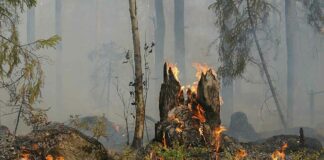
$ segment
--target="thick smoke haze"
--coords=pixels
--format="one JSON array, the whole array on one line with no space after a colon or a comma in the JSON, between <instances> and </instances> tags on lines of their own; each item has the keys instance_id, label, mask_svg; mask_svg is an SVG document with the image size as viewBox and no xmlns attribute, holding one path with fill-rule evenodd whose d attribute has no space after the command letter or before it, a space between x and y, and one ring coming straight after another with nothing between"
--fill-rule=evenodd
<instances>
[{"instance_id":1,"label":"thick smoke haze","mask_svg":"<svg viewBox=\"0 0 324 160\"><path fill-rule=\"evenodd\" d=\"M130 22L128 1L124 0L62 0L62 27L62 65L57 68L57 50L52 49L40 51L46 58L43 64L45 72L45 85L42 91L42 98L37 107L49 108L48 115L51 121L67 122L69 115L79 115L84 116L104 114L109 120L124 127L122 104L116 92L117 76L119 86L127 100L129 93L128 85L133 76L131 66L123 63L126 51L133 49L132 36ZM297 71L294 98L295 96L294 117L294 126L302 126L315 127L324 135L324 94L316 95L314 103L315 108L314 123L311 123L310 107L310 90L317 92L324 90L324 49L323 34L316 33L312 27L308 25L303 11L298 13L298 30L295 31L298 37L298 49L296 66L295 70ZM196 0L185 0L185 23L186 77L182 77L190 84L195 81L195 70L191 63L205 63L214 68L221 66L218 56L218 30L215 24L215 14L207 7L215 1L213 0L200 1ZM233 112L241 111L247 114L248 119L258 132L278 129L282 128L278 116L271 94L264 75L256 64L249 64L243 77L234 80L234 93ZM272 77L285 115L286 115L287 51L285 43L285 26L283 1L277 0L276 6L281 13L274 13L269 16L270 26L272 33L270 37L264 35L260 36ZM35 29L36 39L47 38L55 34L55 0L41 0L35 9ZM154 33L156 26L154 0L138 0L139 28L141 39L141 45L155 41ZM164 0L165 25L166 29L165 36L164 60L171 63L175 62L174 51L174 4L173 0ZM154 54L148 58L151 70L149 95L146 110L148 116L158 119L158 91L155 90L161 83L155 75ZM21 40L27 41L27 14L23 14L19 25ZM16 115L1 116L1 123L10 127L14 125ZM57 73L62 75L62 93L57 93ZM222 120L225 125L229 125L230 115L222 114ZM29 127L21 125L18 130L20 134L27 132ZM149 131L153 133L155 125L148 120ZM62 97L62 106L57 106L57 95ZM11 111L3 106L1 110L2 115ZM303 10L302 4L298 4L298 9ZM225 100L223 107L228 107ZM252 53L257 54L254 47Z\"/></svg>"}]
</instances>

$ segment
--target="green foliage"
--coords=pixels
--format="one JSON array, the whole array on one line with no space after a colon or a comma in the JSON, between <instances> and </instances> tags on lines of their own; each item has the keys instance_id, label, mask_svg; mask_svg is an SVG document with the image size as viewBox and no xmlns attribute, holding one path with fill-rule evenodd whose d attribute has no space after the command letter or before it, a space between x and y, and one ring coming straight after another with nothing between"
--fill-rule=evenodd
<instances>
[{"instance_id":1,"label":"green foliage","mask_svg":"<svg viewBox=\"0 0 324 160\"><path fill-rule=\"evenodd\" d=\"M5 104L16 108L13 109L22 108L21 116L25 118L26 121L30 120L37 110L33 106L34 104L41 95L41 89L44 83L44 75L42 67L42 57L36 53L38 50L50 47L54 47L60 41L60 37L56 36L46 39L38 40L29 44L21 44L17 27L19 20L19 15L28 7L32 7L36 5L36 0L4 0L0 2L0 21L1 25L0 36L0 88L6 91L10 97L9 101ZM26 123L32 125L33 125L32 120Z\"/></svg>"},{"instance_id":2,"label":"green foliage","mask_svg":"<svg viewBox=\"0 0 324 160\"><path fill-rule=\"evenodd\" d=\"M92 128L91 130L93 134L93 138L94 136L97 140L98 139L101 137L106 137L107 135L107 125L105 120L106 120L104 115L100 117L97 117L96 123L95 124Z\"/></svg>"},{"instance_id":3,"label":"green foliage","mask_svg":"<svg viewBox=\"0 0 324 160\"><path fill-rule=\"evenodd\" d=\"M107 137L108 133L107 132L107 124L106 119L104 115L100 116L101 117L97 116L95 118L95 122L96 123L92 124L90 122L83 120L80 119L80 115L70 115L69 121L69 125L76 129L83 131L90 131L93 135L94 138L98 139L101 137Z\"/></svg>"},{"instance_id":4,"label":"green foliage","mask_svg":"<svg viewBox=\"0 0 324 160\"><path fill-rule=\"evenodd\" d=\"M188 147L181 145L177 144L179 143L174 143L172 147L172 148L161 147L160 145L156 145L152 147L153 151L160 157L162 157L167 160L182 160L195 157L208 157L209 155L210 149L209 149L205 147Z\"/></svg>"},{"instance_id":5,"label":"green foliage","mask_svg":"<svg viewBox=\"0 0 324 160\"><path fill-rule=\"evenodd\" d=\"M323 154L324 154L324 150L317 152L319 151L315 151L304 149L296 152L292 152L294 153L289 154L291 158L291 159L296 160L312 160L319 159L320 155Z\"/></svg>"},{"instance_id":6,"label":"green foliage","mask_svg":"<svg viewBox=\"0 0 324 160\"><path fill-rule=\"evenodd\" d=\"M69 125L70 125L74 128L80 130L89 130L90 128L88 122L84 121L81 121L80 116L81 115L70 115L69 120Z\"/></svg>"},{"instance_id":7,"label":"green foliage","mask_svg":"<svg viewBox=\"0 0 324 160\"><path fill-rule=\"evenodd\" d=\"M220 61L223 63L219 69L219 74L226 80L230 80L240 76L244 73L246 66L248 62L252 62L254 59L250 51L251 49L253 37L251 32L255 29L261 29L266 24L267 20L270 10L275 8L270 4L265 1L267 0L218 0L209 6L209 9L213 9L216 15L216 24L219 28L220 32L219 51ZM249 20L250 15L254 22L255 26L251 26L250 19ZM248 8L247 5L248 1L250 4ZM249 10L251 14L248 14L247 10Z\"/></svg>"},{"instance_id":8,"label":"green foliage","mask_svg":"<svg viewBox=\"0 0 324 160\"><path fill-rule=\"evenodd\" d=\"M135 150L132 148L128 146L124 148L122 153L121 154L119 159L123 160L136 159L136 150Z\"/></svg>"},{"instance_id":9,"label":"green foliage","mask_svg":"<svg viewBox=\"0 0 324 160\"><path fill-rule=\"evenodd\" d=\"M319 0L302 0L302 2L307 9L307 15L308 23L316 29L316 30L321 31L324 27L324 16L323 12L321 8L321 4Z\"/></svg>"}]
</instances>

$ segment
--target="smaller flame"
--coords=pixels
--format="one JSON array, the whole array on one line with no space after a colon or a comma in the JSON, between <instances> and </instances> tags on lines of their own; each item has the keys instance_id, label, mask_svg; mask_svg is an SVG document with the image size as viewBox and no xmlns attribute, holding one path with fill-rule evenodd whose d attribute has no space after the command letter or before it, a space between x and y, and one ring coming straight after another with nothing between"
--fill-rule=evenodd
<instances>
[{"instance_id":1,"label":"smaller flame","mask_svg":"<svg viewBox=\"0 0 324 160\"><path fill-rule=\"evenodd\" d=\"M285 151L288 146L288 144L286 143L284 143L280 150L277 150L273 152L271 156L272 160L284 160L286 159L285 156L286 158Z\"/></svg>"},{"instance_id":2,"label":"smaller flame","mask_svg":"<svg viewBox=\"0 0 324 160\"><path fill-rule=\"evenodd\" d=\"M223 126L220 125L219 127L215 128L214 133L215 142L216 152L216 160L219 160L220 159L219 152L220 147L221 143L221 136L222 132L226 131L227 129Z\"/></svg>"},{"instance_id":3,"label":"smaller flame","mask_svg":"<svg viewBox=\"0 0 324 160\"><path fill-rule=\"evenodd\" d=\"M58 160L64 160L64 157L60 156L59 156L55 159Z\"/></svg>"},{"instance_id":4,"label":"smaller flame","mask_svg":"<svg viewBox=\"0 0 324 160\"><path fill-rule=\"evenodd\" d=\"M165 132L163 132L163 138L162 136L163 143L163 147L166 148L167 148L166 137L165 136Z\"/></svg>"},{"instance_id":5,"label":"smaller flame","mask_svg":"<svg viewBox=\"0 0 324 160\"><path fill-rule=\"evenodd\" d=\"M53 156L51 155L47 155L46 158L46 160L54 160Z\"/></svg>"},{"instance_id":6,"label":"smaller flame","mask_svg":"<svg viewBox=\"0 0 324 160\"><path fill-rule=\"evenodd\" d=\"M179 81L179 74L180 72L178 68L175 64L169 63L168 64L168 68L172 68L171 69L174 75L176 80Z\"/></svg>"},{"instance_id":7,"label":"smaller flame","mask_svg":"<svg viewBox=\"0 0 324 160\"><path fill-rule=\"evenodd\" d=\"M182 129L178 127L176 129L177 134L178 133L182 133Z\"/></svg>"},{"instance_id":8,"label":"smaller flame","mask_svg":"<svg viewBox=\"0 0 324 160\"><path fill-rule=\"evenodd\" d=\"M224 103L224 101L222 97L220 96L219 95L220 105L223 105Z\"/></svg>"},{"instance_id":9,"label":"smaller flame","mask_svg":"<svg viewBox=\"0 0 324 160\"><path fill-rule=\"evenodd\" d=\"M30 155L31 154L26 153L22 153L21 158L21 160L30 160L30 157L29 159Z\"/></svg>"},{"instance_id":10,"label":"smaller flame","mask_svg":"<svg viewBox=\"0 0 324 160\"><path fill-rule=\"evenodd\" d=\"M200 126L199 131L200 135L203 136L204 136L203 133L203 128L201 127Z\"/></svg>"},{"instance_id":11,"label":"smaller flame","mask_svg":"<svg viewBox=\"0 0 324 160\"><path fill-rule=\"evenodd\" d=\"M236 153L234 160L240 160L246 157L247 155L247 154L246 150L242 149L239 149Z\"/></svg>"},{"instance_id":12,"label":"smaller flame","mask_svg":"<svg viewBox=\"0 0 324 160\"><path fill-rule=\"evenodd\" d=\"M206 64L193 63L193 67L196 68L196 75L195 75L198 81L200 80L201 76L201 74L206 74L208 70L209 70L211 69L213 74L214 74L215 77L216 75L216 73L214 69L211 68L213 67L210 67Z\"/></svg>"},{"instance_id":13,"label":"smaller flame","mask_svg":"<svg viewBox=\"0 0 324 160\"><path fill-rule=\"evenodd\" d=\"M197 119L201 122L199 123L205 123L206 121L206 119L204 115L205 112L202 107L198 104L196 108L196 112L195 110L193 117L192 115L192 118Z\"/></svg>"},{"instance_id":14,"label":"smaller flame","mask_svg":"<svg viewBox=\"0 0 324 160\"><path fill-rule=\"evenodd\" d=\"M199 80L200 80L202 72L204 74L206 74L209 69L208 65L206 64L193 63L193 67L196 68L196 75L195 75L198 81Z\"/></svg>"},{"instance_id":15,"label":"smaller flame","mask_svg":"<svg viewBox=\"0 0 324 160\"><path fill-rule=\"evenodd\" d=\"M194 82L191 86L190 89L192 92L193 93L197 93L198 83L198 81Z\"/></svg>"}]
</instances>

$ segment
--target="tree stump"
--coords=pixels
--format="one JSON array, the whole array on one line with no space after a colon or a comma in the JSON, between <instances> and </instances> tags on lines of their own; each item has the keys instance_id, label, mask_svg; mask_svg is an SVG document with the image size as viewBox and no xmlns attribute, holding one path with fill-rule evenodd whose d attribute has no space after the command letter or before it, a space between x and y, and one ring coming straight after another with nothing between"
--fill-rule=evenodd
<instances>
[{"instance_id":1,"label":"tree stump","mask_svg":"<svg viewBox=\"0 0 324 160\"><path fill-rule=\"evenodd\" d=\"M161 86L159 101L160 120L155 127L155 140L167 146L172 146L172 143L177 143L181 145L192 146L206 146L211 144L212 140L213 130L220 126L221 121L220 118L220 99L219 95L220 91L220 83L216 76L211 69L202 74L198 84L197 93L194 92L189 89L186 91L182 90L179 80L177 81L171 68L169 68L165 62L164 67L164 80ZM183 96L185 92L187 96Z\"/></svg>"}]
</instances>

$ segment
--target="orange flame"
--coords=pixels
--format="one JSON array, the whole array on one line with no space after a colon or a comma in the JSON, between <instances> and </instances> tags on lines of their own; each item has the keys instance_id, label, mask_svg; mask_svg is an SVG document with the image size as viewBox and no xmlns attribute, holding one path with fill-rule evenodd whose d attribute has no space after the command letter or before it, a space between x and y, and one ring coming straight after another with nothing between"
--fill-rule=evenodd
<instances>
[{"instance_id":1,"label":"orange flame","mask_svg":"<svg viewBox=\"0 0 324 160\"><path fill-rule=\"evenodd\" d=\"M46 158L46 160L54 160L53 156L51 155L47 155Z\"/></svg>"},{"instance_id":2,"label":"orange flame","mask_svg":"<svg viewBox=\"0 0 324 160\"><path fill-rule=\"evenodd\" d=\"M182 129L178 127L177 126L176 131L177 133L181 133L182 131Z\"/></svg>"},{"instance_id":3,"label":"orange flame","mask_svg":"<svg viewBox=\"0 0 324 160\"><path fill-rule=\"evenodd\" d=\"M239 149L236 153L234 160L240 160L246 157L247 156L247 152L243 149Z\"/></svg>"},{"instance_id":4,"label":"orange flame","mask_svg":"<svg viewBox=\"0 0 324 160\"><path fill-rule=\"evenodd\" d=\"M21 158L21 160L30 160L30 157L29 159L30 155L31 154L26 153L22 153Z\"/></svg>"},{"instance_id":5,"label":"orange flame","mask_svg":"<svg viewBox=\"0 0 324 160\"><path fill-rule=\"evenodd\" d=\"M55 159L58 160L64 160L64 157L60 156L59 156Z\"/></svg>"},{"instance_id":6,"label":"orange flame","mask_svg":"<svg viewBox=\"0 0 324 160\"><path fill-rule=\"evenodd\" d=\"M199 80L200 80L202 72L204 74L206 74L209 69L208 65L205 64L193 63L193 67L196 68L196 75L195 75L198 81Z\"/></svg>"},{"instance_id":7,"label":"orange flame","mask_svg":"<svg viewBox=\"0 0 324 160\"><path fill-rule=\"evenodd\" d=\"M180 72L178 68L175 64L169 63L167 64L169 69L170 67L174 75L176 80L179 81L179 74Z\"/></svg>"},{"instance_id":8,"label":"orange flame","mask_svg":"<svg viewBox=\"0 0 324 160\"><path fill-rule=\"evenodd\" d=\"M199 130L198 130L201 136L203 136L203 128L201 127L199 127Z\"/></svg>"},{"instance_id":9,"label":"orange flame","mask_svg":"<svg viewBox=\"0 0 324 160\"><path fill-rule=\"evenodd\" d=\"M162 136L163 142L163 147L166 148L167 148L166 137L165 136L165 132L163 132L163 138Z\"/></svg>"},{"instance_id":10,"label":"orange flame","mask_svg":"<svg viewBox=\"0 0 324 160\"><path fill-rule=\"evenodd\" d=\"M272 160L285 160L286 158L285 151L288 146L288 144L286 143L284 143L280 150L277 150L273 152L271 156Z\"/></svg>"},{"instance_id":11,"label":"orange flame","mask_svg":"<svg viewBox=\"0 0 324 160\"><path fill-rule=\"evenodd\" d=\"M197 119L201 122L199 123L205 123L206 121L206 119L204 115L205 112L202 107L198 104L196 108L196 112L195 110L193 117L192 115L192 118Z\"/></svg>"},{"instance_id":12,"label":"orange flame","mask_svg":"<svg viewBox=\"0 0 324 160\"><path fill-rule=\"evenodd\" d=\"M214 69L213 71L212 67L210 67L206 64L193 63L193 67L196 68L196 75L195 75L198 81L199 80L200 80L202 72L204 74L206 74L208 70L212 69L212 72L216 77L216 73Z\"/></svg>"},{"instance_id":13,"label":"orange flame","mask_svg":"<svg viewBox=\"0 0 324 160\"><path fill-rule=\"evenodd\" d=\"M221 143L221 133L227 130L225 127L220 125L219 127L215 128L214 133L215 142L216 152L216 160L220 160L219 151Z\"/></svg>"}]
</instances>

